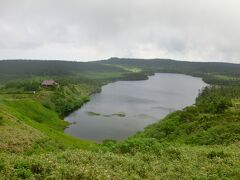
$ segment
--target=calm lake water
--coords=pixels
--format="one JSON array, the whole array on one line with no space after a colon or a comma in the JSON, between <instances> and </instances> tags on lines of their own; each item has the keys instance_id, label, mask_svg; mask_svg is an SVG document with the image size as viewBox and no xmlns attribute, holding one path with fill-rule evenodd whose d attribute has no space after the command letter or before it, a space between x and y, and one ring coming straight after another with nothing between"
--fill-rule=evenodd
<instances>
[{"instance_id":1,"label":"calm lake water","mask_svg":"<svg viewBox=\"0 0 240 180\"><path fill-rule=\"evenodd\" d=\"M65 130L66 133L82 139L90 139L99 142L105 139L114 139L118 140L126 138L140 130L143 130L146 126L155 122L166 116L169 113L183 108L194 103L200 89L201 89L207 85L199 78L178 74L172 74L158 73L153 76L150 76L148 80L138 81L120 81L103 86L101 93L96 94L91 97L91 101L86 104L80 109L74 112L64 119L73 124Z\"/></svg>"}]
</instances>

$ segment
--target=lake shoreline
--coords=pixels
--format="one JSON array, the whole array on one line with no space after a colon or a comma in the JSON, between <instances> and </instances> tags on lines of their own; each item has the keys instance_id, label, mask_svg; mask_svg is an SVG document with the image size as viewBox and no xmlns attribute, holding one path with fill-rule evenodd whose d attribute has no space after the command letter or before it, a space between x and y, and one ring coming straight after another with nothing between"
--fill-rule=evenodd
<instances>
[{"instance_id":1,"label":"lake shoreline","mask_svg":"<svg viewBox=\"0 0 240 180\"><path fill-rule=\"evenodd\" d=\"M183 73L179 73L163 72L157 72L153 73L145 74L144 78L140 79L128 79L125 77L123 77L123 79L114 80L105 84L103 84L101 85L99 90L96 92L91 93L89 96L89 100L85 102L80 106L77 106L72 109L67 113L65 114L59 115L60 119L64 119L63 120L72 113L73 113L78 110L82 108L83 106L91 101L91 97L99 93L101 93L102 89L102 87L103 87L112 83L124 81L130 81L128 82L135 81L142 81L147 80L151 77L158 73L165 74L169 74L184 75L197 78L201 78L202 81L207 84L207 80L206 82L205 79L201 76L195 76L191 74Z\"/></svg>"},{"instance_id":2,"label":"lake shoreline","mask_svg":"<svg viewBox=\"0 0 240 180\"><path fill-rule=\"evenodd\" d=\"M154 77L161 76L168 76L184 78L188 79L191 81L196 81L196 80L205 84L204 88L206 85L202 79L202 78L197 77L197 79L191 79L196 77L183 74L171 73L154 73L154 75L152 76L148 76L148 79L146 80L129 81L125 81L119 80L120 81L111 82L101 87L101 90L106 88L107 87L113 86L117 84L126 83L129 85L132 84L139 84L139 83L145 86L144 83L150 82L149 78L150 79L154 79ZM155 121L153 122L152 117L148 119L153 123L157 120L162 119L167 115L175 111L176 110L180 110L184 108L185 107L187 107L183 105L176 107L178 108L166 107L161 108L162 106L155 107L153 108L157 110L150 110L154 112L153 118L155 115ZM99 93L92 94L90 100L77 110L73 112L63 120L67 121L71 124L65 129L65 133L69 134L68 132L69 128L73 127L70 125L76 126L77 122L77 118L75 121L69 121L69 119L65 119L77 114L78 111L82 111L88 107L88 106L92 104L94 100L93 98L95 98L101 96L102 91ZM100 117L110 118L110 116L105 116L103 115L116 114L120 112L124 112L125 115L121 118L125 117L127 113L119 109L118 111L114 111L106 113L102 113L99 111L92 110L88 110L88 111L93 112L97 114L101 114L103 116L98 115L93 117L96 118L100 119ZM155 111L159 111L163 112L164 116L157 116ZM191 99L191 104L187 103L187 106L188 106L194 104L195 99L196 97L197 99L197 93L196 96L194 94L194 101L192 100ZM70 133L70 135L74 136L81 139L88 139L90 138L81 137L74 135ZM82 119L87 119L86 115L87 113L81 115ZM176 94L172 94L172 96L177 96L178 92L174 93ZM145 126L140 129L142 129L148 125L149 125L149 123ZM94 132L99 130L100 129L95 129ZM106 139L113 139L110 137ZM169 95L165 94L164 97ZM103 104L99 104L100 107ZM141 110L144 112L145 110L146 109ZM130 116L129 116L129 118L134 118ZM147 119L147 116L143 118ZM171 111L168 109L172 109ZM203 87L199 88L202 89ZM168 111L168 113L165 112ZM94 140L92 139L90 139L90 140ZM99 142L99 140L96 141ZM140 104L142 103L141 101ZM140 119L142 118L141 116ZM98 125L101 126L103 125ZM106 130L109 131L111 130Z\"/></svg>"}]
</instances>

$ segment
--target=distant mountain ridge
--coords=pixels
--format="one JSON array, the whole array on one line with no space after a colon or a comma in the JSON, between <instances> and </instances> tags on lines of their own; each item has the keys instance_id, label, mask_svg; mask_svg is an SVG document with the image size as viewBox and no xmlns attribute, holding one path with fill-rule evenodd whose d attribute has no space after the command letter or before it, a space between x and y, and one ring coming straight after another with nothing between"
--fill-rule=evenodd
<instances>
[{"instance_id":1,"label":"distant mountain ridge","mask_svg":"<svg viewBox=\"0 0 240 180\"><path fill-rule=\"evenodd\" d=\"M213 75L218 74L225 76L236 77L240 77L240 64L236 64L217 62L197 62L179 61L168 59L148 59L114 58L109 58L111 59L86 62L70 61L48 60L4 60L0 61L0 80L12 80L20 76L26 76L24 77L35 76L52 76L71 75L75 73L82 72L86 72L93 71L98 72L123 71L123 68L120 66L138 67L150 72L161 72L178 73L189 74L194 76Z\"/></svg>"}]
</instances>

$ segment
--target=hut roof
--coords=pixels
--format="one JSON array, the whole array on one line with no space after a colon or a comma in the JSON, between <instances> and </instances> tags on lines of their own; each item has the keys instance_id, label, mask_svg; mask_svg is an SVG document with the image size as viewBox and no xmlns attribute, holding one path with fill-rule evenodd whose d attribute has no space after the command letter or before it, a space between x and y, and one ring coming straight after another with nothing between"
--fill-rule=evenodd
<instances>
[{"instance_id":1,"label":"hut roof","mask_svg":"<svg viewBox=\"0 0 240 180\"><path fill-rule=\"evenodd\" d=\"M42 83L43 86L52 86L58 84L53 80L44 80Z\"/></svg>"}]
</instances>

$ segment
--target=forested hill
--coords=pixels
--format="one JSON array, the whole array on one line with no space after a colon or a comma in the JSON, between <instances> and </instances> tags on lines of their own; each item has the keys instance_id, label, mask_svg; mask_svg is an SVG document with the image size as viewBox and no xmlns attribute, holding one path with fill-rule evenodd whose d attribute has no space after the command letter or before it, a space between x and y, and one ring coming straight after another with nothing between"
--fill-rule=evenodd
<instances>
[{"instance_id":1,"label":"forested hill","mask_svg":"<svg viewBox=\"0 0 240 180\"><path fill-rule=\"evenodd\" d=\"M240 64L236 64L216 62L195 62L179 61L167 59L132 59L110 58L109 60L101 61L101 63L119 67L138 68L143 70L147 72L154 72L171 73L175 73L186 74L194 76L202 77L204 81L210 84L221 85L240 85Z\"/></svg>"},{"instance_id":2,"label":"forested hill","mask_svg":"<svg viewBox=\"0 0 240 180\"><path fill-rule=\"evenodd\" d=\"M113 58L109 58L111 59L91 62L66 61L48 60L4 60L0 61L0 73L6 75L15 75L13 74L22 75L30 74L37 75L56 75L69 74L74 72L83 71L107 71L111 70L118 71L119 69L118 67L110 66L108 65L114 65L131 66L143 68L147 68L162 71L173 71L183 73L183 72L190 73L198 74L205 73L213 73L226 75L231 76L240 76L240 64L236 64L213 62L195 62L179 61L167 59L129 59Z\"/></svg>"},{"instance_id":3,"label":"forested hill","mask_svg":"<svg viewBox=\"0 0 240 180\"><path fill-rule=\"evenodd\" d=\"M142 79L146 78L146 76L156 72L179 73L202 77L204 81L208 83L222 85L227 83L229 84L240 85L240 64L235 64L215 62L195 62L179 61L167 59L129 59L115 58L111 58L107 60L102 60L91 62L64 61L48 60L4 60L0 61L0 82L4 82L26 78L41 77L74 75L81 74L85 77L87 73L100 72L114 72L115 76L119 76L115 73L125 72L125 76L127 77L129 73L135 72L135 74L124 79Z\"/></svg>"},{"instance_id":4,"label":"forested hill","mask_svg":"<svg viewBox=\"0 0 240 180\"><path fill-rule=\"evenodd\" d=\"M116 58L109 58L111 59L105 61L101 61L101 63L106 64L114 64L126 66L130 66L143 68L147 68L147 67L155 70L164 71L169 71L183 73L199 74L206 73L212 73L225 75L232 76L240 76L240 64L236 64L217 62L197 62L179 61L168 59L138 59Z\"/></svg>"},{"instance_id":5,"label":"forested hill","mask_svg":"<svg viewBox=\"0 0 240 180\"><path fill-rule=\"evenodd\" d=\"M102 71L115 70L119 70L119 68L112 67L102 64L95 62L80 62L68 61L46 60L3 60L1 61L0 62L0 73L6 75L16 75L14 74L21 75L31 74L36 75L62 75L69 74L73 72L84 71Z\"/></svg>"}]
</instances>

